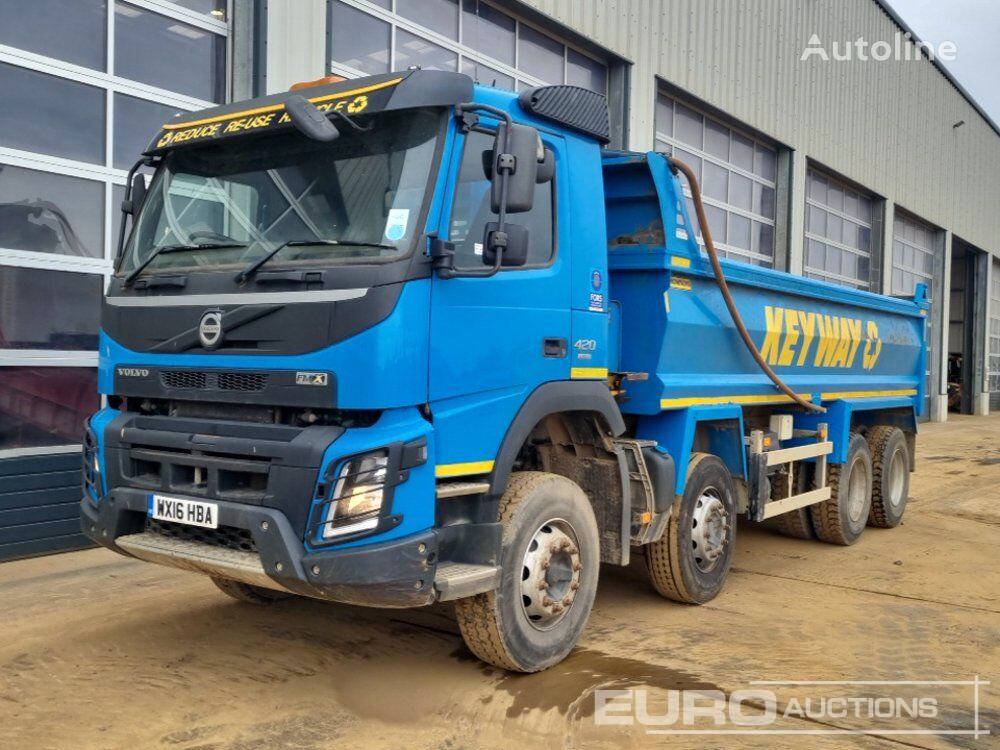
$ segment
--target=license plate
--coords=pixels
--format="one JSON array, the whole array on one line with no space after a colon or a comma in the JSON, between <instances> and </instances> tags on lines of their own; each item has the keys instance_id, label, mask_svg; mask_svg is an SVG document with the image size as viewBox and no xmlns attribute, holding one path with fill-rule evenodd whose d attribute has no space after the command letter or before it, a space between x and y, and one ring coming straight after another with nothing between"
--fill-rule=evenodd
<instances>
[{"instance_id":1,"label":"license plate","mask_svg":"<svg viewBox=\"0 0 1000 750\"><path fill-rule=\"evenodd\" d=\"M148 512L150 517L154 519L213 529L218 528L218 508L217 504L188 499L151 494L148 501L149 505Z\"/></svg>"}]
</instances>

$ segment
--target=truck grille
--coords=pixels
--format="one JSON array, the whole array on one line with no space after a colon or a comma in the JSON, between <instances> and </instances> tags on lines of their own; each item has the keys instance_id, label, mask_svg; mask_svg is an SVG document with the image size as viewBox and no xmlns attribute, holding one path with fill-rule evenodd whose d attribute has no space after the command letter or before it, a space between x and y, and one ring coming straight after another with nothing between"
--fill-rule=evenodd
<instances>
[{"instance_id":1,"label":"truck grille","mask_svg":"<svg viewBox=\"0 0 1000 750\"><path fill-rule=\"evenodd\" d=\"M198 497L207 497L247 503L259 503L266 495L271 461L267 458L259 458L134 445L129 452L129 458L124 467L126 477L140 486L177 492Z\"/></svg>"},{"instance_id":2,"label":"truck grille","mask_svg":"<svg viewBox=\"0 0 1000 750\"><path fill-rule=\"evenodd\" d=\"M186 541L194 541L243 552L256 552L257 548L252 536L249 531L227 526L220 526L215 529L203 528L163 522L147 518L145 529L148 532L156 533L169 538L180 539Z\"/></svg>"},{"instance_id":3,"label":"truck grille","mask_svg":"<svg viewBox=\"0 0 1000 750\"><path fill-rule=\"evenodd\" d=\"M259 392L266 389L268 382L268 375L263 373L203 371L175 370L161 370L160 375L162 385L169 389L217 390L243 392Z\"/></svg>"}]
</instances>

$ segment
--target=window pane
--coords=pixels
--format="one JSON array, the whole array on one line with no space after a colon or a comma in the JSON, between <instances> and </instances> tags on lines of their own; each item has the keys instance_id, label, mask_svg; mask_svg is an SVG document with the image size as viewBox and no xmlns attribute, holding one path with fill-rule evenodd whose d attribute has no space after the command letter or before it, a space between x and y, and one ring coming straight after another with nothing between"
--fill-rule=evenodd
<instances>
[{"instance_id":1,"label":"window pane","mask_svg":"<svg viewBox=\"0 0 1000 750\"><path fill-rule=\"evenodd\" d=\"M719 243L728 243L727 222L727 212L719 207L706 205L705 210L713 240ZM697 218L692 213L692 221L697 222Z\"/></svg>"},{"instance_id":2,"label":"window pane","mask_svg":"<svg viewBox=\"0 0 1000 750\"><path fill-rule=\"evenodd\" d=\"M0 62L0 92L4 93L0 111L0 145L95 163L103 163L105 158L105 108L104 91L93 87Z\"/></svg>"},{"instance_id":3,"label":"window pane","mask_svg":"<svg viewBox=\"0 0 1000 750\"><path fill-rule=\"evenodd\" d=\"M751 210L752 206L752 183L750 179L739 174L730 173L730 183L729 202L734 206L747 210Z\"/></svg>"},{"instance_id":4,"label":"window pane","mask_svg":"<svg viewBox=\"0 0 1000 750\"><path fill-rule=\"evenodd\" d=\"M87 257L103 257L104 183L5 165L0 165L0 247L4 248Z\"/></svg>"},{"instance_id":5,"label":"window pane","mask_svg":"<svg viewBox=\"0 0 1000 750\"><path fill-rule=\"evenodd\" d=\"M729 146L730 140L728 128L710 119L706 119L706 126L704 150L709 154L717 157L722 160L729 161Z\"/></svg>"},{"instance_id":6,"label":"window pane","mask_svg":"<svg viewBox=\"0 0 1000 750\"><path fill-rule=\"evenodd\" d=\"M673 132L673 105L672 100L662 96L657 99L655 118L655 128L657 132L667 136L671 136Z\"/></svg>"},{"instance_id":7,"label":"window pane","mask_svg":"<svg viewBox=\"0 0 1000 750\"><path fill-rule=\"evenodd\" d=\"M448 70L453 71L457 70L458 59L457 54L403 30L397 27L396 34L396 49L395 68L404 69L417 64L424 69Z\"/></svg>"},{"instance_id":8,"label":"window pane","mask_svg":"<svg viewBox=\"0 0 1000 750\"><path fill-rule=\"evenodd\" d=\"M225 20L227 0L171 0L173 3L201 13L210 15L219 20Z\"/></svg>"},{"instance_id":9,"label":"window pane","mask_svg":"<svg viewBox=\"0 0 1000 750\"><path fill-rule=\"evenodd\" d=\"M775 152L756 143L755 148L755 161L754 172L761 177L772 182L776 180L776 166L777 156Z\"/></svg>"},{"instance_id":10,"label":"window pane","mask_svg":"<svg viewBox=\"0 0 1000 750\"><path fill-rule=\"evenodd\" d=\"M118 1L115 6L115 74L151 85L209 101L222 102L224 97L225 43L223 36Z\"/></svg>"},{"instance_id":11,"label":"window pane","mask_svg":"<svg viewBox=\"0 0 1000 750\"><path fill-rule=\"evenodd\" d=\"M473 0L465 0L462 35L464 44L480 53L512 66L515 61L516 33L516 22L510 17L489 5Z\"/></svg>"},{"instance_id":12,"label":"window pane","mask_svg":"<svg viewBox=\"0 0 1000 750\"><path fill-rule=\"evenodd\" d=\"M114 94L114 146L113 151L114 167L128 170L135 162L164 124L172 119L177 112L177 108L167 106L141 99L120 94Z\"/></svg>"},{"instance_id":13,"label":"window pane","mask_svg":"<svg viewBox=\"0 0 1000 750\"><path fill-rule=\"evenodd\" d=\"M769 256L773 256L774 250L774 228L772 225L754 222L755 232L755 251L761 254Z\"/></svg>"},{"instance_id":14,"label":"window pane","mask_svg":"<svg viewBox=\"0 0 1000 750\"><path fill-rule=\"evenodd\" d=\"M457 40L458 36L458 0L396 0L396 11L399 15L447 37Z\"/></svg>"},{"instance_id":15,"label":"window pane","mask_svg":"<svg viewBox=\"0 0 1000 750\"><path fill-rule=\"evenodd\" d=\"M698 149L702 148L702 115L679 102L675 102L675 138Z\"/></svg>"},{"instance_id":16,"label":"window pane","mask_svg":"<svg viewBox=\"0 0 1000 750\"><path fill-rule=\"evenodd\" d=\"M99 407L96 369L85 368L0 367L0 450L78 444L82 442L84 420Z\"/></svg>"},{"instance_id":17,"label":"window pane","mask_svg":"<svg viewBox=\"0 0 1000 750\"><path fill-rule=\"evenodd\" d=\"M368 74L389 72L390 28L389 24L342 3L334 1L329 4L329 46L328 55L331 60Z\"/></svg>"},{"instance_id":18,"label":"window pane","mask_svg":"<svg viewBox=\"0 0 1000 750\"><path fill-rule=\"evenodd\" d=\"M705 196L726 202L728 194L728 187L729 173L726 169L706 160L704 166L703 183L702 185Z\"/></svg>"},{"instance_id":19,"label":"window pane","mask_svg":"<svg viewBox=\"0 0 1000 750\"><path fill-rule=\"evenodd\" d=\"M747 218L733 214L729 214L729 231L728 244L743 250L750 250L751 230L751 221Z\"/></svg>"},{"instance_id":20,"label":"window pane","mask_svg":"<svg viewBox=\"0 0 1000 750\"><path fill-rule=\"evenodd\" d=\"M473 78L473 80L479 83L510 91L514 91L515 86L513 77L507 75L490 67L464 57L461 63L461 72Z\"/></svg>"},{"instance_id":21,"label":"window pane","mask_svg":"<svg viewBox=\"0 0 1000 750\"><path fill-rule=\"evenodd\" d=\"M754 193L754 200L753 211L761 215L770 218L774 218L776 213L775 204L775 189L762 184L755 182L753 187Z\"/></svg>"},{"instance_id":22,"label":"window pane","mask_svg":"<svg viewBox=\"0 0 1000 750\"><path fill-rule=\"evenodd\" d=\"M103 279L101 275L0 266L0 298L4 303L0 308L0 349L16 349L96 350L97 344Z\"/></svg>"},{"instance_id":23,"label":"window pane","mask_svg":"<svg viewBox=\"0 0 1000 750\"><path fill-rule=\"evenodd\" d=\"M752 141L738 133L733 131L731 145L731 160L733 164L751 173L754 167L754 145Z\"/></svg>"},{"instance_id":24,"label":"window pane","mask_svg":"<svg viewBox=\"0 0 1000 750\"><path fill-rule=\"evenodd\" d=\"M564 49L562 44L534 29L522 24L520 28L519 51L518 65L521 70L547 83L557 84L564 82Z\"/></svg>"},{"instance_id":25,"label":"window pane","mask_svg":"<svg viewBox=\"0 0 1000 750\"><path fill-rule=\"evenodd\" d=\"M603 64L572 49L567 49L567 65L566 84L580 86L602 94L607 94L607 68Z\"/></svg>"},{"instance_id":26,"label":"window pane","mask_svg":"<svg viewBox=\"0 0 1000 750\"><path fill-rule=\"evenodd\" d=\"M98 70L104 71L107 23L106 0L76 0L69 2L62 0L3 0L0 4L0 43Z\"/></svg>"},{"instance_id":27,"label":"window pane","mask_svg":"<svg viewBox=\"0 0 1000 750\"><path fill-rule=\"evenodd\" d=\"M456 244L456 266L463 268L483 267L483 243L486 223L497 219L491 208L490 185L483 171L483 153L493 149L493 135L473 131L466 138L452 211L449 239ZM534 204L529 212L509 215L509 222L527 227L529 235L528 265L544 264L552 257L554 246L552 217L553 207L552 198L554 183L536 184Z\"/></svg>"}]
</instances>

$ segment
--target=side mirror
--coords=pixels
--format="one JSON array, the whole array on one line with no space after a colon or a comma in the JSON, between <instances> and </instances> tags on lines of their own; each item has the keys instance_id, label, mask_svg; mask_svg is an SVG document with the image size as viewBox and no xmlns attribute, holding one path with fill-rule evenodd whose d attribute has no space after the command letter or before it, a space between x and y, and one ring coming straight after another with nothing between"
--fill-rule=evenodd
<instances>
[{"instance_id":1,"label":"side mirror","mask_svg":"<svg viewBox=\"0 0 1000 750\"><path fill-rule=\"evenodd\" d=\"M545 147L543 160L539 162L537 169L536 184L542 184L550 182L555 177L555 159L553 151Z\"/></svg>"},{"instance_id":2,"label":"side mirror","mask_svg":"<svg viewBox=\"0 0 1000 750\"><path fill-rule=\"evenodd\" d=\"M528 257L529 241L529 232L526 226L515 224L505 223L503 233L498 232L498 222L488 222L485 228L483 248L483 261L485 265L491 266L495 265L498 246L502 247L501 262L501 267L517 267L525 265Z\"/></svg>"},{"instance_id":3,"label":"side mirror","mask_svg":"<svg viewBox=\"0 0 1000 750\"><path fill-rule=\"evenodd\" d=\"M137 173L133 176L132 180L128 203L128 210L123 206L124 211L134 216L137 215L143 204L147 193L147 187L145 175L141 173Z\"/></svg>"},{"instance_id":4,"label":"side mirror","mask_svg":"<svg viewBox=\"0 0 1000 750\"><path fill-rule=\"evenodd\" d=\"M327 117L325 113L319 110L312 102L300 95L293 95L284 102L285 109L297 130L308 138L322 142L329 142L339 138L340 132Z\"/></svg>"},{"instance_id":5,"label":"side mirror","mask_svg":"<svg viewBox=\"0 0 1000 750\"><path fill-rule=\"evenodd\" d=\"M532 207L539 163L544 157L542 143L537 130L531 126L502 122L498 126L493 152L491 195L491 208L494 213L500 212L503 201L503 175L507 174L506 213L528 212Z\"/></svg>"}]
</instances>

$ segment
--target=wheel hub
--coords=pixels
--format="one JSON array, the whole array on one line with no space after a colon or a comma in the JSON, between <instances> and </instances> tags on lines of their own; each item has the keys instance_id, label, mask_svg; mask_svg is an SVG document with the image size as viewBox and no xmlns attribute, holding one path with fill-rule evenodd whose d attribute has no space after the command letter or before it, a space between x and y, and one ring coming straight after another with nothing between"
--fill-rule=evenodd
<instances>
[{"instance_id":1,"label":"wheel hub","mask_svg":"<svg viewBox=\"0 0 1000 750\"><path fill-rule=\"evenodd\" d=\"M902 449L896 451L893 455L889 465L889 503L894 507L899 507L905 498L903 496L906 477L906 467Z\"/></svg>"},{"instance_id":2,"label":"wheel hub","mask_svg":"<svg viewBox=\"0 0 1000 750\"><path fill-rule=\"evenodd\" d=\"M550 628L563 618L572 605L580 586L582 563L576 534L568 522L556 518L539 527L529 543L523 560L521 572L521 597L522 607L529 622L535 627L542 630Z\"/></svg>"},{"instance_id":3,"label":"wheel hub","mask_svg":"<svg viewBox=\"0 0 1000 750\"><path fill-rule=\"evenodd\" d=\"M715 488L707 488L703 494L697 499L692 517L692 527L691 534L694 560L699 569L705 572L711 571L722 557L729 540L730 519L725 506Z\"/></svg>"},{"instance_id":4,"label":"wheel hub","mask_svg":"<svg viewBox=\"0 0 1000 750\"><path fill-rule=\"evenodd\" d=\"M848 483L848 512L851 520L856 523L862 519L865 504L868 494L868 482L863 462L858 458L851 465Z\"/></svg>"}]
</instances>

